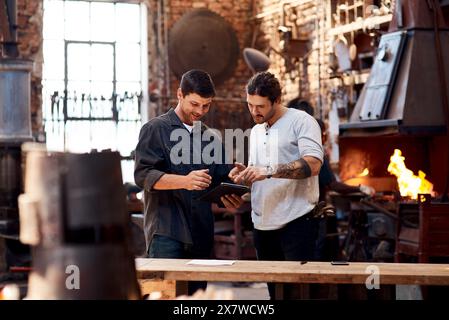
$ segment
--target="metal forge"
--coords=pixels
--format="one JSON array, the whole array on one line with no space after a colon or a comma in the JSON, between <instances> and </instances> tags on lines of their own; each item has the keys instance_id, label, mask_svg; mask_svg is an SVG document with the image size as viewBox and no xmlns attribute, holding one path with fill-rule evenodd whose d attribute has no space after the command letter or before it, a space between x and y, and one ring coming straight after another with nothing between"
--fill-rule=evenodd
<instances>
[{"instance_id":1,"label":"metal forge","mask_svg":"<svg viewBox=\"0 0 449 320\"><path fill-rule=\"evenodd\" d=\"M354 232L354 238L345 246L347 258L355 260L378 260L393 261L394 254L398 255L397 243L403 226L415 229L408 233L409 242L420 243L422 236L423 218L437 205L442 214L439 219L449 216L449 203L447 197L449 181L449 107L448 103L449 81L449 29L444 23L438 1L406 0L398 2L388 33L382 36L371 73L348 123L340 125L339 147L340 151L340 178L350 184L367 184L377 189L377 195L371 199L352 199L356 205L349 220L349 233ZM418 171L426 172L425 178L433 184L432 197L419 198L400 191L397 183L399 179L388 172L390 160L396 149L400 150L406 161L407 168L419 176ZM443 252L449 248L449 227L441 230L440 235L431 241L432 245L439 245ZM369 243L374 240L375 246Z\"/></svg>"}]
</instances>

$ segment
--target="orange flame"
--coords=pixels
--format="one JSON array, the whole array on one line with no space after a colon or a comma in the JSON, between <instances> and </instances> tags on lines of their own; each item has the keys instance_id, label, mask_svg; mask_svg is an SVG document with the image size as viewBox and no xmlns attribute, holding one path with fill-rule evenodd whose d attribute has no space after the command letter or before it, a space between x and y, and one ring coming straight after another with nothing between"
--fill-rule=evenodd
<instances>
[{"instance_id":1,"label":"orange flame","mask_svg":"<svg viewBox=\"0 0 449 320\"><path fill-rule=\"evenodd\" d=\"M361 173L356 176L359 177L363 177L368 176L369 172L369 169L367 168L365 168Z\"/></svg>"},{"instance_id":2,"label":"orange flame","mask_svg":"<svg viewBox=\"0 0 449 320\"><path fill-rule=\"evenodd\" d=\"M419 169L418 176L417 176L410 170L406 168L405 161L405 157L402 156L402 152L398 149L394 149L394 154L390 158L390 163L387 170L391 174L396 176L401 196L405 197L409 197L413 199L417 199L418 194L422 193L426 193L434 195L433 188L433 184L425 179L426 174Z\"/></svg>"}]
</instances>

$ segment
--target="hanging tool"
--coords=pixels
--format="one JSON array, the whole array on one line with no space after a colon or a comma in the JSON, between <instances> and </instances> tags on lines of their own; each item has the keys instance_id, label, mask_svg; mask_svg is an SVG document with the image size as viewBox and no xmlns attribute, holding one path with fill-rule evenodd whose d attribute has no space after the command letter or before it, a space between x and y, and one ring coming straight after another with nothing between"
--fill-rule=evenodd
<instances>
[{"instance_id":1,"label":"hanging tool","mask_svg":"<svg viewBox=\"0 0 449 320\"><path fill-rule=\"evenodd\" d=\"M51 114L50 121L54 122L53 121L58 119L58 117L59 113L58 113L55 118L55 108L56 104L59 104L59 96L58 91L54 91L54 92L51 96ZM59 111L59 108L58 109Z\"/></svg>"},{"instance_id":2,"label":"hanging tool","mask_svg":"<svg viewBox=\"0 0 449 320\"><path fill-rule=\"evenodd\" d=\"M86 95L87 94L83 93L81 95L81 104L79 110L79 116L82 117L83 115L84 103L86 99Z\"/></svg>"},{"instance_id":3,"label":"hanging tool","mask_svg":"<svg viewBox=\"0 0 449 320\"><path fill-rule=\"evenodd\" d=\"M141 116L141 105L143 97L143 93L141 90L140 92L137 96L137 103L138 109L136 115L135 120L139 120Z\"/></svg>"},{"instance_id":4,"label":"hanging tool","mask_svg":"<svg viewBox=\"0 0 449 320\"><path fill-rule=\"evenodd\" d=\"M87 114L88 114L89 119L93 118L92 117L92 109L93 107L92 102L93 98L92 98L91 94L88 94L87 101L88 101L88 105L89 105Z\"/></svg>"}]
</instances>

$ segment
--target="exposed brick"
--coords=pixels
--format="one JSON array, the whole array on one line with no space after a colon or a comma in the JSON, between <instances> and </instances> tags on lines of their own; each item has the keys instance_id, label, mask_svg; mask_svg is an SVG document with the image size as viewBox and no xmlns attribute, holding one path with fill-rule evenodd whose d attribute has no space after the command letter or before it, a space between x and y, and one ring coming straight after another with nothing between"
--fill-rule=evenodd
<instances>
[{"instance_id":1,"label":"exposed brick","mask_svg":"<svg viewBox=\"0 0 449 320\"><path fill-rule=\"evenodd\" d=\"M193 2L192 7L195 8L203 8L207 6L205 2Z\"/></svg>"},{"instance_id":2,"label":"exposed brick","mask_svg":"<svg viewBox=\"0 0 449 320\"><path fill-rule=\"evenodd\" d=\"M42 96L41 84L42 78L42 32L43 10L43 0L37 0L31 1L23 0L18 0L18 37L20 58L35 60L35 66L31 75L31 102L32 126L33 134L41 130L42 130L42 118L41 114Z\"/></svg>"}]
</instances>

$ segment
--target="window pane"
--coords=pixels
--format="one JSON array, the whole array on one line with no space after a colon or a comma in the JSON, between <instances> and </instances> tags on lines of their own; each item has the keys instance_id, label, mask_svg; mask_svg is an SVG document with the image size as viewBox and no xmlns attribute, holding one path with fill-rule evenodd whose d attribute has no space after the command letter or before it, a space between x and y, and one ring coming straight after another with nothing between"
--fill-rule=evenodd
<instances>
[{"instance_id":1,"label":"window pane","mask_svg":"<svg viewBox=\"0 0 449 320\"><path fill-rule=\"evenodd\" d=\"M53 151L64 151L64 123L63 121L53 121L49 120L44 122L44 124L46 135L46 145L48 150Z\"/></svg>"},{"instance_id":2,"label":"window pane","mask_svg":"<svg viewBox=\"0 0 449 320\"><path fill-rule=\"evenodd\" d=\"M60 79L64 79L64 41L49 40L45 40L43 44L44 63L43 66L43 79L52 79L56 80Z\"/></svg>"},{"instance_id":3,"label":"window pane","mask_svg":"<svg viewBox=\"0 0 449 320\"><path fill-rule=\"evenodd\" d=\"M125 44L117 44L116 48L117 56L117 81L140 81L140 63L141 65L140 56L140 46L137 44Z\"/></svg>"},{"instance_id":4,"label":"window pane","mask_svg":"<svg viewBox=\"0 0 449 320\"><path fill-rule=\"evenodd\" d=\"M56 0L58 1L52 0L44 0L43 33L44 39L57 39L62 40L64 37L64 6L62 1Z\"/></svg>"},{"instance_id":5,"label":"window pane","mask_svg":"<svg viewBox=\"0 0 449 320\"><path fill-rule=\"evenodd\" d=\"M116 126L115 122L109 121L99 121L97 122L93 121L90 128L91 136L91 149L95 148L99 151L103 149L107 149L116 150Z\"/></svg>"},{"instance_id":6,"label":"window pane","mask_svg":"<svg viewBox=\"0 0 449 320\"><path fill-rule=\"evenodd\" d=\"M90 121L68 121L66 124L66 151L78 153L85 152L89 152L91 148L91 144L90 142L92 134L91 130L92 124Z\"/></svg>"},{"instance_id":7,"label":"window pane","mask_svg":"<svg viewBox=\"0 0 449 320\"><path fill-rule=\"evenodd\" d=\"M67 47L68 71L68 80L89 80L90 76L90 71L91 51L90 45L86 44L82 44L70 43Z\"/></svg>"},{"instance_id":8,"label":"window pane","mask_svg":"<svg viewBox=\"0 0 449 320\"><path fill-rule=\"evenodd\" d=\"M43 83L42 97L43 107L42 109L43 117L48 120L52 120L63 119L63 103L64 85L64 81L58 81L44 80ZM52 96L56 97L52 99ZM57 92L57 94L54 93Z\"/></svg>"},{"instance_id":9,"label":"window pane","mask_svg":"<svg viewBox=\"0 0 449 320\"><path fill-rule=\"evenodd\" d=\"M92 54L91 61L91 79L94 80L113 81L113 68L114 64L113 57L113 45L93 44L91 50L91 56Z\"/></svg>"},{"instance_id":10,"label":"window pane","mask_svg":"<svg viewBox=\"0 0 449 320\"><path fill-rule=\"evenodd\" d=\"M134 150L136 146L138 141L138 137L141 126L141 122L128 121L118 122L117 133L117 138L116 142L117 146L117 150L119 150L122 155L127 156Z\"/></svg>"},{"instance_id":11,"label":"window pane","mask_svg":"<svg viewBox=\"0 0 449 320\"><path fill-rule=\"evenodd\" d=\"M136 82L118 82L116 88L118 96L125 101L119 101L117 106L119 113L119 119L128 120L140 120L139 105L138 97L141 92L141 87L140 83ZM128 98L124 97L127 96Z\"/></svg>"},{"instance_id":12,"label":"window pane","mask_svg":"<svg viewBox=\"0 0 449 320\"><path fill-rule=\"evenodd\" d=\"M130 183L135 183L134 180L134 161L128 160L123 160L121 161L122 175L123 179L123 183L129 182Z\"/></svg>"},{"instance_id":13,"label":"window pane","mask_svg":"<svg viewBox=\"0 0 449 320\"><path fill-rule=\"evenodd\" d=\"M116 34L117 32L116 41L136 42L140 42L140 9L139 5L135 4L124 4L116 3Z\"/></svg>"},{"instance_id":14,"label":"window pane","mask_svg":"<svg viewBox=\"0 0 449 320\"><path fill-rule=\"evenodd\" d=\"M89 3L82 1L65 1L65 38L68 40L89 40L90 38Z\"/></svg>"},{"instance_id":15,"label":"window pane","mask_svg":"<svg viewBox=\"0 0 449 320\"><path fill-rule=\"evenodd\" d=\"M89 116L90 107L89 105L88 98L91 94L90 89L90 81L69 81L67 85L68 96L67 105L67 113L68 117L85 117Z\"/></svg>"},{"instance_id":16,"label":"window pane","mask_svg":"<svg viewBox=\"0 0 449 320\"><path fill-rule=\"evenodd\" d=\"M140 82L124 82L118 81L116 85L116 88L117 94L121 95L125 93L126 91L129 93L140 93L141 89L141 86Z\"/></svg>"},{"instance_id":17,"label":"window pane","mask_svg":"<svg viewBox=\"0 0 449 320\"><path fill-rule=\"evenodd\" d=\"M114 12L115 12L113 3L104 3L93 2L91 5L91 11L92 41L113 41L115 36L114 16Z\"/></svg>"},{"instance_id":18,"label":"window pane","mask_svg":"<svg viewBox=\"0 0 449 320\"><path fill-rule=\"evenodd\" d=\"M116 150L115 144L116 134L115 123L111 121L68 121L66 127L66 150L72 152L88 152L96 148L98 151L106 149Z\"/></svg>"},{"instance_id":19,"label":"window pane","mask_svg":"<svg viewBox=\"0 0 449 320\"><path fill-rule=\"evenodd\" d=\"M129 155L136 146L141 125L139 109L139 97L141 90L140 5L110 1L84 1L44 0L44 29L43 101L42 106L47 147L51 150L78 152L88 152L92 149L110 149L119 151L123 155ZM112 96L114 92L114 81L117 80L115 90L119 121L103 120L82 121L78 120L68 120L65 124L63 111L64 101L64 76L67 75L67 115L72 118L88 117L99 118L112 118ZM133 161L124 161L123 175L127 177L125 181L133 182ZM72 41L87 42L116 42L115 44L95 43L76 43ZM53 97L56 90L59 101ZM67 63L67 74L64 71Z\"/></svg>"},{"instance_id":20,"label":"window pane","mask_svg":"<svg viewBox=\"0 0 449 320\"><path fill-rule=\"evenodd\" d=\"M111 99L113 91L113 82L101 82L95 81L97 82L92 82L91 87L91 94L93 99L92 104L92 116L101 118L112 117L112 101Z\"/></svg>"}]
</instances>

